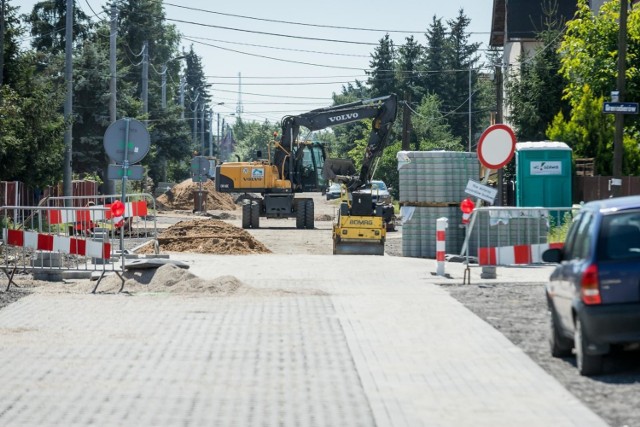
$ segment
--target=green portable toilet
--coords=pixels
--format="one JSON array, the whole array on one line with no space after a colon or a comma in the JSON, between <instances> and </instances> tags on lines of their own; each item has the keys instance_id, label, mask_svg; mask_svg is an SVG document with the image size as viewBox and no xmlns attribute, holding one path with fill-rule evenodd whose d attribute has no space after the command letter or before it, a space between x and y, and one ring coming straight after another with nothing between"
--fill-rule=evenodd
<instances>
[{"instance_id":1,"label":"green portable toilet","mask_svg":"<svg viewBox=\"0 0 640 427\"><path fill-rule=\"evenodd\" d=\"M515 157L516 161L516 206L521 207L572 207L572 149L564 142L546 141L540 142L524 142L516 143Z\"/></svg>"}]
</instances>

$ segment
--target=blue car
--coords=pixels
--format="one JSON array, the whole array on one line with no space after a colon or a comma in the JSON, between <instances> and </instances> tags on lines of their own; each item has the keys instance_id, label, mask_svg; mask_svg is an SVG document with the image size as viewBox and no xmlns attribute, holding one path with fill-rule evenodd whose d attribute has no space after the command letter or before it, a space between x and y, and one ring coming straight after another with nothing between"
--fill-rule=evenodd
<instances>
[{"instance_id":1,"label":"blue car","mask_svg":"<svg viewBox=\"0 0 640 427\"><path fill-rule=\"evenodd\" d=\"M574 218L562 249L550 249L543 253L543 261L559 263L545 288L550 315L550 345L552 355L556 357L570 356L575 348L576 362L580 374L588 376L602 373L604 356L614 347L625 349L637 349L640 344L640 196L631 196L590 202L584 205Z\"/></svg>"}]
</instances>

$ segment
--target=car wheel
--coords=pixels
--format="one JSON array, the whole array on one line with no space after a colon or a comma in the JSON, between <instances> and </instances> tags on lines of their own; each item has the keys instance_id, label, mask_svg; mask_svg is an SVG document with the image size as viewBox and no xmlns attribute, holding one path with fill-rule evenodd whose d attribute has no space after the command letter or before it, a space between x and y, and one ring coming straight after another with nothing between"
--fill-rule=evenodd
<instances>
[{"instance_id":1,"label":"car wheel","mask_svg":"<svg viewBox=\"0 0 640 427\"><path fill-rule=\"evenodd\" d=\"M576 362L579 373L584 376L599 375L602 371L602 355L593 355L587 354L587 349L589 344L588 337L586 336L579 318L576 319L575 334L575 338Z\"/></svg>"},{"instance_id":2,"label":"car wheel","mask_svg":"<svg viewBox=\"0 0 640 427\"><path fill-rule=\"evenodd\" d=\"M549 336L549 340L551 355L558 358L571 356L573 346L573 342L569 339L561 335L559 322L557 318L557 314L552 307L549 311L549 323L550 327Z\"/></svg>"}]
</instances>

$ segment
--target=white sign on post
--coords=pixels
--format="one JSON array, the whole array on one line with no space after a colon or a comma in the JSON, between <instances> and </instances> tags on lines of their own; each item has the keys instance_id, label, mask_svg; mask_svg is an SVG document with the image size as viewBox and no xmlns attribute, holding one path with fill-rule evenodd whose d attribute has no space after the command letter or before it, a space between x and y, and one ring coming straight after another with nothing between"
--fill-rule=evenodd
<instances>
[{"instance_id":1,"label":"white sign on post","mask_svg":"<svg viewBox=\"0 0 640 427\"><path fill-rule=\"evenodd\" d=\"M497 195L497 189L480 183L473 180L469 180L465 189L465 193L478 198L487 202L493 204Z\"/></svg>"}]
</instances>

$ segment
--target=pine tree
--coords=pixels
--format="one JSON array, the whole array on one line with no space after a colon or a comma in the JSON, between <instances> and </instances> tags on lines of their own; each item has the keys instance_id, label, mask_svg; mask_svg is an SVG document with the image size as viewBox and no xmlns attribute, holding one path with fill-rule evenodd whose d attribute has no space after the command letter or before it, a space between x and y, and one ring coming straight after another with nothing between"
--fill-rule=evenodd
<instances>
[{"instance_id":1,"label":"pine tree","mask_svg":"<svg viewBox=\"0 0 640 427\"><path fill-rule=\"evenodd\" d=\"M31 12L26 18L27 23L31 24L32 46L38 51L45 51L54 55L64 53L65 49L66 8L67 4L67 0L47 0L35 4ZM91 22L86 14L79 7L73 7L73 13L74 17L73 22L73 34L74 44L80 45L88 39L91 33Z\"/></svg>"},{"instance_id":2,"label":"pine tree","mask_svg":"<svg viewBox=\"0 0 640 427\"><path fill-rule=\"evenodd\" d=\"M469 143L468 104L470 94L472 97L472 111L479 100L473 97L478 71L474 69L479 60L478 53L479 43L470 43L467 29L471 21L461 8L457 17L447 21L450 31L447 41L447 83L448 91L443 100L446 109L450 112L449 121L453 135ZM471 86L469 82L469 75L471 69ZM474 122L479 121L481 117L475 117Z\"/></svg>"},{"instance_id":3,"label":"pine tree","mask_svg":"<svg viewBox=\"0 0 640 427\"><path fill-rule=\"evenodd\" d=\"M431 24L426 34L427 44L425 49L424 62L423 66L425 71L424 88L427 93L436 94L440 99L444 99L448 94L447 75L444 73L447 66L446 47L447 49L446 30L441 19L434 16Z\"/></svg>"},{"instance_id":4,"label":"pine tree","mask_svg":"<svg viewBox=\"0 0 640 427\"><path fill-rule=\"evenodd\" d=\"M394 44L387 33L385 37L379 40L379 45L371 56L370 66L371 70L367 73L369 77L367 82L371 89L371 96L375 97L388 95L397 91L397 83L394 71Z\"/></svg>"}]
</instances>

